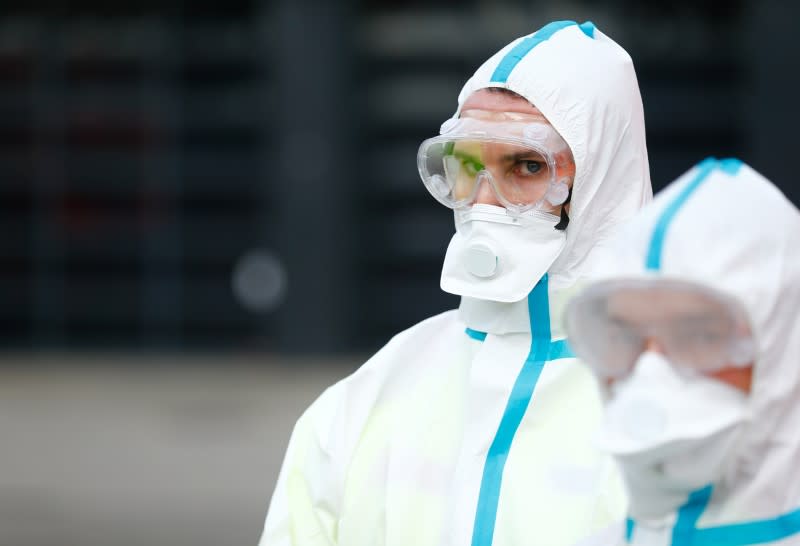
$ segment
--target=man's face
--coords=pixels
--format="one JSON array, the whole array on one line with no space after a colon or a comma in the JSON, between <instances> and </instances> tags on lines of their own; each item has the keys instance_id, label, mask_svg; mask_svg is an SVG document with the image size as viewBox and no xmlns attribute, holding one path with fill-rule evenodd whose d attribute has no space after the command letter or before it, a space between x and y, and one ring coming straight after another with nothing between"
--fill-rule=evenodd
<instances>
[{"instance_id":1,"label":"man's face","mask_svg":"<svg viewBox=\"0 0 800 546\"><path fill-rule=\"evenodd\" d=\"M527 100L515 94L493 91L483 89L475 92L466 100L461 109L461 117L465 118L489 115L493 112L513 112L529 115L534 122L551 125L541 112ZM487 163L482 166L491 172L506 172L511 169L503 162L503 158L513 157L518 150L513 149L505 150L500 148L504 146L514 148L510 145L493 144L491 149L481 151L480 155L483 159L482 163ZM555 154L557 168L556 173L557 180L568 178L570 188L575 175L575 165L570 151L566 149ZM475 202L478 203L502 206L494 192L488 184L483 183L478 190ZM538 174L531 172L532 167L542 169L541 158L520 158L527 161L513 167L533 179ZM560 206L552 207L550 212L557 212ZM533 196L525 196L530 201ZM491 159L497 157L497 162ZM545 186L541 190L544 194ZM473 151L473 155L478 155Z\"/></svg>"},{"instance_id":2,"label":"man's face","mask_svg":"<svg viewBox=\"0 0 800 546\"><path fill-rule=\"evenodd\" d=\"M664 354L668 359L672 356L670 347L688 364L702 361L717 352L726 350L726 342L732 327L723 305L710 298L704 298L696 294L653 289L627 292L622 291L609 297L607 309L610 339L618 339L621 345L629 345L638 351L644 350ZM746 392L750 390L752 379L752 365L743 367L727 364L716 370L706 373L706 375Z\"/></svg>"}]
</instances>

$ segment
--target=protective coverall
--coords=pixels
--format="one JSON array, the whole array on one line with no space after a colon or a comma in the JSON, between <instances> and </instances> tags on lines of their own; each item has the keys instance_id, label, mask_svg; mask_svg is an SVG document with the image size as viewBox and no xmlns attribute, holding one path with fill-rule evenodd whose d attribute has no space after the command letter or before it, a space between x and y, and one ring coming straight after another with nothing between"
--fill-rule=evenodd
<instances>
[{"instance_id":1,"label":"protective coverall","mask_svg":"<svg viewBox=\"0 0 800 546\"><path fill-rule=\"evenodd\" d=\"M432 317L399 334L353 374L325 391L300 418L293 432L267 517L260 546L317 545L378 546L467 546L610 544L621 532L626 500L614 464L591 445L591 434L599 422L602 406L590 372L574 359L560 327L560 312L575 287L592 268L610 234L651 198L642 105L632 61L626 52L590 23L553 22L534 34L516 39L486 61L468 81L459 97L459 107L474 90L501 86L524 96L545 115L571 147L576 168L565 248L525 299L509 303L462 298L460 308Z\"/></svg>"},{"instance_id":2,"label":"protective coverall","mask_svg":"<svg viewBox=\"0 0 800 546\"><path fill-rule=\"evenodd\" d=\"M737 159L706 159L666 188L616 237L601 276L607 279L687 281L711 287L741 304L749 319L753 342L752 379L736 441L713 470L718 476L699 487L685 492L676 506L657 517L627 520L628 542L637 546L741 546L755 544L800 545L800 321L796 320L800 303L800 255L797 250L797 238L800 233L800 213L768 180ZM631 495L631 511L635 513L641 505L655 505L680 489L678 482L653 488L642 482L633 485L643 493ZM705 415L696 415L692 427L723 410L710 404ZM684 390L665 397L677 405L683 404ZM715 435L702 439L707 451L719 441ZM696 473L700 466L683 464L682 473ZM681 455L678 449L663 460ZM627 463L619 461L624 475Z\"/></svg>"}]
</instances>

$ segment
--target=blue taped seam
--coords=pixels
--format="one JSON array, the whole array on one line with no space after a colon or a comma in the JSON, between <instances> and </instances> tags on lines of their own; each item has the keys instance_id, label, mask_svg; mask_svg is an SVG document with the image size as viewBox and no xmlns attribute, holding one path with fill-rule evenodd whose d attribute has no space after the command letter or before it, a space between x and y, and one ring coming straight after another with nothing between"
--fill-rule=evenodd
<instances>
[{"instance_id":1,"label":"blue taped seam","mask_svg":"<svg viewBox=\"0 0 800 546\"><path fill-rule=\"evenodd\" d=\"M549 352L551 340L548 287L547 275L544 275L528 296L528 304L531 329L531 348L513 387L497 432L487 454L478 499L472 537L472 546L488 546L492 544L504 468L514 437L527 409Z\"/></svg>"},{"instance_id":2,"label":"blue taped seam","mask_svg":"<svg viewBox=\"0 0 800 546\"><path fill-rule=\"evenodd\" d=\"M698 164L699 171L695 177L665 209L655 225L648 252L645 265L646 269L658 271L661 266L661 258L665 236L668 228L673 218L691 195L702 183L709 175L717 165L717 161L711 157Z\"/></svg>"},{"instance_id":3,"label":"blue taped seam","mask_svg":"<svg viewBox=\"0 0 800 546\"><path fill-rule=\"evenodd\" d=\"M565 338L560 340L552 341L550 345L547 361L569 358L575 358L575 355Z\"/></svg>"},{"instance_id":4,"label":"blue taped seam","mask_svg":"<svg viewBox=\"0 0 800 546\"><path fill-rule=\"evenodd\" d=\"M671 546L745 546L763 544L780 540L800 533L800 508L774 518L703 528L696 528L697 522L709 503L714 487L709 485L690 494L688 501L679 509L676 523L673 529ZM626 540L630 542L635 524L630 518L626 523Z\"/></svg>"},{"instance_id":5,"label":"blue taped seam","mask_svg":"<svg viewBox=\"0 0 800 546\"><path fill-rule=\"evenodd\" d=\"M718 161L719 168L731 176L735 176L739 171L743 164L741 160L734 158L726 158Z\"/></svg>"},{"instance_id":6,"label":"blue taped seam","mask_svg":"<svg viewBox=\"0 0 800 546\"><path fill-rule=\"evenodd\" d=\"M744 546L754 544L760 544L780 540L791 536L800 533L800 508L775 518L720 526L696 530L693 545L704 546Z\"/></svg>"},{"instance_id":7,"label":"blue taped seam","mask_svg":"<svg viewBox=\"0 0 800 546\"><path fill-rule=\"evenodd\" d=\"M465 329L465 333L471 338L482 342L486 339L487 333L475 330L468 327Z\"/></svg>"},{"instance_id":8,"label":"blue taped seam","mask_svg":"<svg viewBox=\"0 0 800 546\"><path fill-rule=\"evenodd\" d=\"M593 22L587 21L579 25L579 27L583 32L587 36L594 39L594 35L596 28Z\"/></svg>"},{"instance_id":9,"label":"blue taped seam","mask_svg":"<svg viewBox=\"0 0 800 546\"><path fill-rule=\"evenodd\" d=\"M693 535L695 531L696 523L706 508L713 492L713 485L708 485L691 493L686 503L679 508L677 520L673 529L671 546L689 546L693 544Z\"/></svg>"},{"instance_id":10,"label":"blue taped seam","mask_svg":"<svg viewBox=\"0 0 800 546\"><path fill-rule=\"evenodd\" d=\"M558 31L568 27L577 25L576 21L554 21L544 26L533 35L527 37L522 40L507 53L501 60L489 80L493 83L505 83L512 71L521 60L532 50L541 43L549 39Z\"/></svg>"},{"instance_id":11,"label":"blue taped seam","mask_svg":"<svg viewBox=\"0 0 800 546\"><path fill-rule=\"evenodd\" d=\"M635 524L634 520L630 518L626 518L626 529L625 536L626 542L630 543L633 535L634 527L635 529Z\"/></svg>"}]
</instances>

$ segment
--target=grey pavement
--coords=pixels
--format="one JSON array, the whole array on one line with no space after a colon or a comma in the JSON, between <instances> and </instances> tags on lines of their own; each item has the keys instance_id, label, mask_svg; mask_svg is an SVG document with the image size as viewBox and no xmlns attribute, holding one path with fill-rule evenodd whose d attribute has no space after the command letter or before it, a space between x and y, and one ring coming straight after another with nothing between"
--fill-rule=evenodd
<instances>
[{"instance_id":1,"label":"grey pavement","mask_svg":"<svg viewBox=\"0 0 800 546\"><path fill-rule=\"evenodd\" d=\"M244 546L257 544L266 510L293 423L305 407L325 389L364 360L362 356L332 360L284 360L262 356L170 357L92 356L0 357L0 433L3 439L0 460L0 546Z\"/></svg>"}]
</instances>

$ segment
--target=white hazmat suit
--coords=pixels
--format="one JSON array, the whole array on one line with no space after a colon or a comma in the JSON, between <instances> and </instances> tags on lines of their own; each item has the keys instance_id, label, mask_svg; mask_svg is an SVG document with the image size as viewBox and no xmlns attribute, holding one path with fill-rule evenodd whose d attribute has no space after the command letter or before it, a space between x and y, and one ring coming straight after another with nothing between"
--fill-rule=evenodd
<instances>
[{"instance_id":1,"label":"white hazmat suit","mask_svg":"<svg viewBox=\"0 0 800 546\"><path fill-rule=\"evenodd\" d=\"M573 358L559 325L559 315L576 283L590 271L607 237L651 198L642 105L632 61L624 50L590 23L557 22L509 44L482 65L459 95L459 109L472 92L489 87L503 87L518 93L537 107L569 144L576 166L570 214L564 246L543 277L530 280L530 296L506 303L463 297L460 308L431 318L397 335L355 373L325 391L297 421L268 513L260 546L317 545L378 546L472 546L608 544L625 515L625 492L610 460L591 445L591 435L600 421L601 403L591 373Z\"/></svg>"},{"instance_id":2,"label":"white hazmat suit","mask_svg":"<svg viewBox=\"0 0 800 546\"><path fill-rule=\"evenodd\" d=\"M800 306L800 255L797 250L797 239L800 234L800 213L771 183L748 166L735 159L716 160L712 158L700 163L661 192L617 237L602 275L618 282L689 282L712 288L739 303L748 316L752 339L752 383L749 393L738 393L743 401L734 398L736 389L699 375L671 393L667 381L651 400L665 408L667 415L677 415L691 404L701 409L684 425L684 430L671 433L675 439L702 446L688 462L679 447L662 453L661 470L678 460L682 461L674 470L697 481L698 486L688 491L677 481L663 481L658 470L649 475L635 474L630 453L620 458L620 465L631 492L631 514L651 514L628 521L628 541L636 546L741 546L755 544L800 545L800 321L796 320ZM733 444L725 444L732 435L715 433L702 436L703 429L742 410ZM635 396L636 382L621 387L617 395ZM600 438L613 451L623 437L610 441L602 433ZM707 467L709 457L717 462Z\"/></svg>"}]
</instances>

